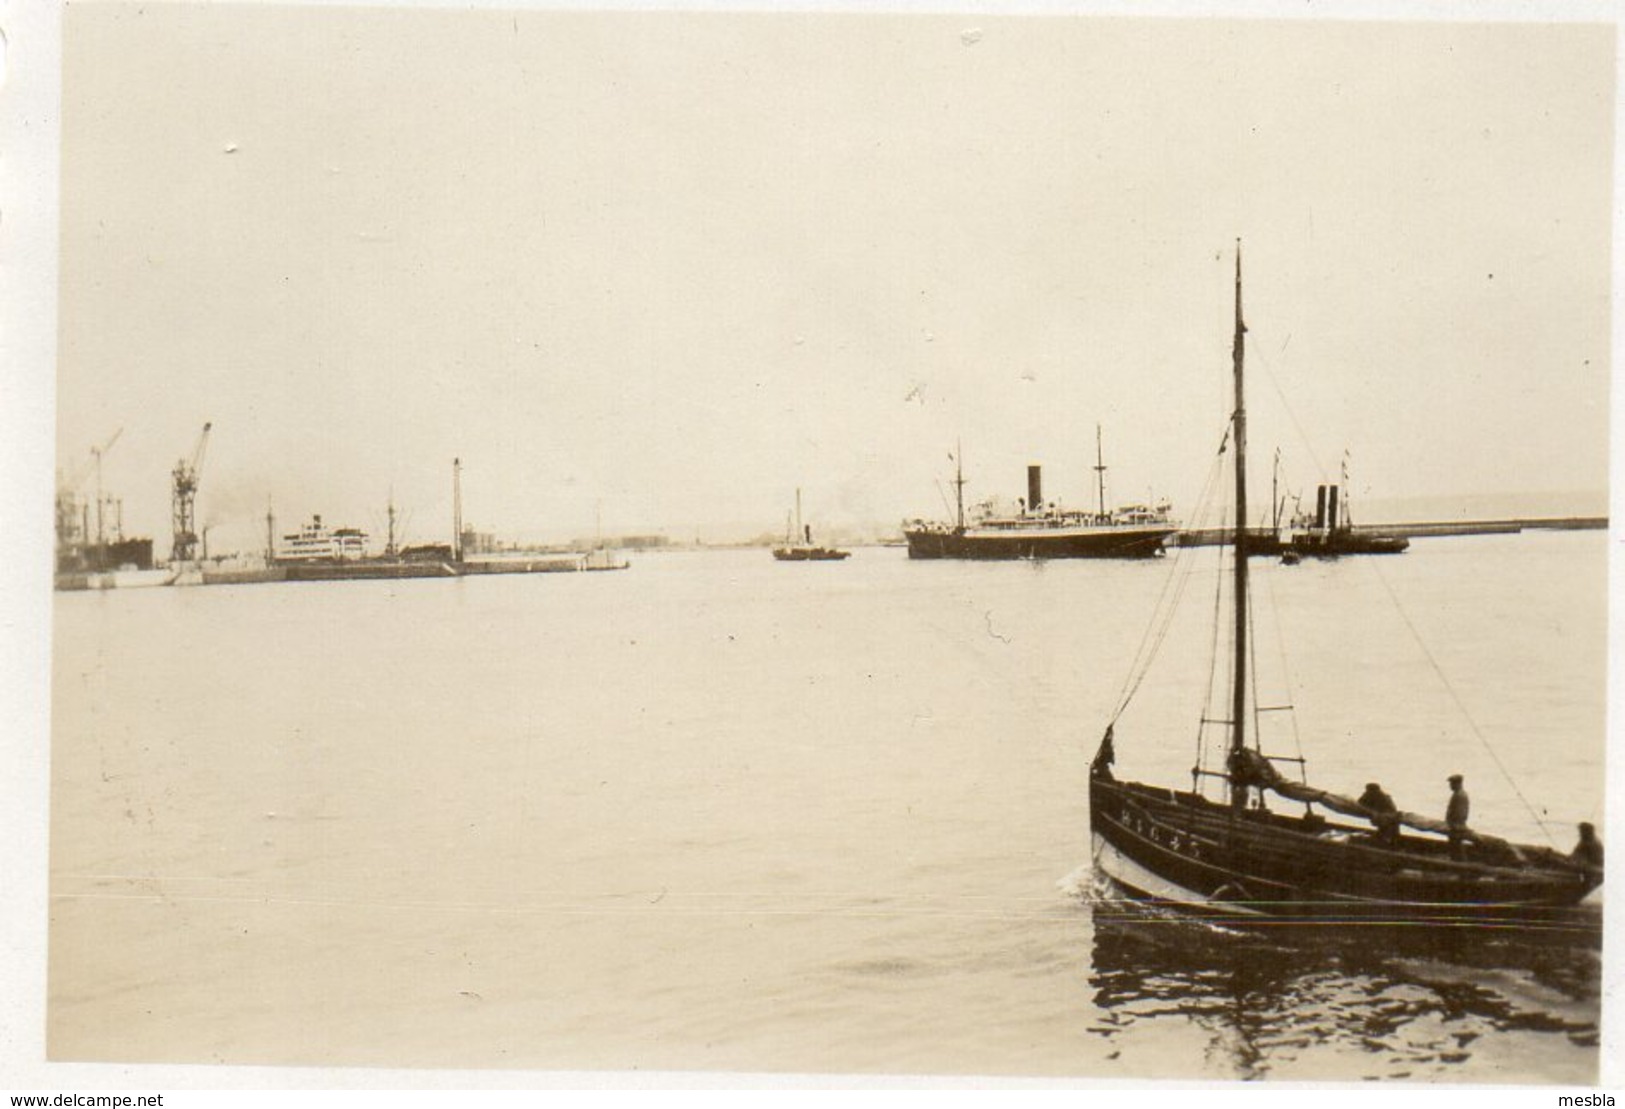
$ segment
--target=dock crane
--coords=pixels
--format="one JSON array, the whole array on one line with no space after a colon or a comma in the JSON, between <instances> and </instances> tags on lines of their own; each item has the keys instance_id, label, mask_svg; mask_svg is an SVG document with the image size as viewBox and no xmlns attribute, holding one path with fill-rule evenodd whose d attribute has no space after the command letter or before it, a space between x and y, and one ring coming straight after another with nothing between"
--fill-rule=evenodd
<instances>
[{"instance_id":1,"label":"dock crane","mask_svg":"<svg viewBox=\"0 0 1625 1109\"><path fill-rule=\"evenodd\" d=\"M95 542L98 546L105 542L104 513L107 500L103 493L101 474L103 457L120 437L123 430L120 426L101 446L90 448L89 457L82 461L67 475L58 470L55 500L56 531L59 559L75 560L92 545L92 537L89 502L80 500L79 489L93 471L96 477L97 527Z\"/></svg>"},{"instance_id":2,"label":"dock crane","mask_svg":"<svg viewBox=\"0 0 1625 1109\"><path fill-rule=\"evenodd\" d=\"M192 561L196 555L198 537L194 529L194 502L208 438L212 425L206 421L191 458L178 461L173 472L173 501L172 505L173 531L172 562Z\"/></svg>"},{"instance_id":3,"label":"dock crane","mask_svg":"<svg viewBox=\"0 0 1625 1109\"><path fill-rule=\"evenodd\" d=\"M98 547L105 546L104 507L106 500L103 492L102 469L103 457L117 441L122 433L123 428L119 427L101 447L92 447L91 452L94 458L96 481L96 540Z\"/></svg>"}]
</instances>

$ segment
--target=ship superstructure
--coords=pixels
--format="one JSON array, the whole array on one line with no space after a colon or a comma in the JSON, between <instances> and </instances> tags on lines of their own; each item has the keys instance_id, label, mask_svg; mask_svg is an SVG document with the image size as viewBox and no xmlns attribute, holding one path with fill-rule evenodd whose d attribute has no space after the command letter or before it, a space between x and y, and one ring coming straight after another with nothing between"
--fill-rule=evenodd
<instances>
[{"instance_id":1,"label":"ship superstructure","mask_svg":"<svg viewBox=\"0 0 1625 1109\"><path fill-rule=\"evenodd\" d=\"M277 561L347 561L365 558L367 551L367 534L359 529L351 527L329 529L318 514L296 532L283 535L276 548L275 556Z\"/></svg>"}]
</instances>

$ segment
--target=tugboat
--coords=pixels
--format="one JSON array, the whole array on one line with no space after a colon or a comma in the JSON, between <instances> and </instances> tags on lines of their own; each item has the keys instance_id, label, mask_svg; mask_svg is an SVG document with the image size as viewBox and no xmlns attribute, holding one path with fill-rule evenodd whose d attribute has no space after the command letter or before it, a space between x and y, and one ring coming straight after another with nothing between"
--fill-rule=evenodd
<instances>
[{"instance_id":1,"label":"tugboat","mask_svg":"<svg viewBox=\"0 0 1625 1109\"><path fill-rule=\"evenodd\" d=\"M810 525L803 524L801 517L801 489L796 490L796 505L794 515L795 528L791 530L790 519L787 514L786 538L784 545L773 550L773 557L779 561L839 561L849 557L849 551L818 545L812 542Z\"/></svg>"},{"instance_id":2,"label":"tugboat","mask_svg":"<svg viewBox=\"0 0 1625 1109\"><path fill-rule=\"evenodd\" d=\"M1317 487L1315 517L1296 520L1292 529L1281 539L1282 551L1302 557L1333 558L1345 555L1368 554L1398 554L1408 549L1409 540L1402 536L1356 529L1347 509L1346 476L1343 485L1321 485Z\"/></svg>"}]
</instances>

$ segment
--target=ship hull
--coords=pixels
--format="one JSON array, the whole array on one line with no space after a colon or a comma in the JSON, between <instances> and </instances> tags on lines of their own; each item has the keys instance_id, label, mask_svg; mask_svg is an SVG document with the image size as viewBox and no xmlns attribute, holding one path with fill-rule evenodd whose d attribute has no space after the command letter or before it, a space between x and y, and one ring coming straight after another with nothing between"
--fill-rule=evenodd
<instances>
[{"instance_id":1,"label":"ship hull","mask_svg":"<svg viewBox=\"0 0 1625 1109\"><path fill-rule=\"evenodd\" d=\"M1243 537L1243 548L1250 557L1277 557L1287 555L1302 557L1333 558L1348 555L1383 554L1398 554L1409 548L1409 541L1406 537L1386 532L1343 530L1331 533L1283 533L1267 529L1249 529ZM1207 529L1181 532L1173 542L1182 547L1234 545L1234 535L1231 529Z\"/></svg>"},{"instance_id":2,"label":"ship hull","mask_svg":"<svg viewBox=\"0 0 1625 1109\"><path fill-rule=\"evenodd\" d=\"M1099 873L1134 899L1212 917L1267 923L1463 925L1561 929L1576 927L1575 907L1594 887L1582 870L1539 848L1522 848L1536 863L1484 857L1453 860L1445 843L1408 838L1398 850L1377 845L1366 829L1253 811L1239 813L1191 794L1098 778L1090 783L1090 816L1095 865Z\"/></svg>"},{"instance_id":3,"label":"ship hull","mask_svg":"<svg viewBox=\"0 0 1625 1109\"><path fill-rule=\"evenodd\" d=\"M850 555L848 551L826 548L781 548L773 550L773 556L776 560L800 562L809 561L837 561L846 559Z\"/></svg>"},{"instance_id":4,"label":"ship hull","mask_svg":"<svg viewBox=\"0 0 1625 1109\"><path fill-rule=\"evenodd\" d=\"M455 573L464 576L476 576L578 572L585 568L583 557L574 555L508 558L495 558L473 561L465 561L455 566Z\"/></svg>"},{"instance_id":5,"label":"ship hull","mask_svg":"<svg viewBox=\"0 0 1625 1109\"><path fill-rule=\"evenodd\" d=\"M995 531L970 528L962 530L912 529L904 531L910 559L1009 560L1101 558L1105 559L1146 558L1159 556L1166 540L1175 533L1175 527L1158 525L1141 527L1129 526L1072 529Z\"/></svg>"},{"instance_id":6,"label":"ship hull","mask_svg":"<svg viewBox=\"0 0 1625 1109\"><path fill-rule=\"evenodd\" d=\"M442 562L374 561L358 561L334 562L285 562L278 566L287 582L301 582L355 580L397 580L419 578L458 577L457 568Z\"/></svg>"},{"instance_id":7,"label":"ship hull","mask_svg":"<svg viewBox=\"0 0 1625 1109\"><path fill-rule=\"evenodd\" d=\"M175 582L178 573L171 569L122 569L118 570L58 573L55 577L54 588L59 591L105 590L169 586Z\"/></svg>"},{"instance_id":8,"label":"ship hull","mask_svg":"<svg viewBox=\"0 0 1625 1109\"><path fill-rule=\"evenodd\" d=\"M1284 547L1302 556L1329 558L1350 555L1397 554L1407 550L1410 542L1404 536L1346 531L1324 536L1306 535L1293 537Z\"/></svg>"}]
</instances>

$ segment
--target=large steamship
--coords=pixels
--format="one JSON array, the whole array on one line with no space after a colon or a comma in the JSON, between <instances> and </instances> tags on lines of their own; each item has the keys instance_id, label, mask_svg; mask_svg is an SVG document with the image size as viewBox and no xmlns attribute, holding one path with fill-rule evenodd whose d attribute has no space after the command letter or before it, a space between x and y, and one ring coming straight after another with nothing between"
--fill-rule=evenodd
<instances>
[{"instance_id":1,"label":"large steamship","mask_svg":"<svg viewBox=\"0 0 1625 1109\"><path fill-rule=\"evenodd\" d=\"M1097 428L1097 472L1100 476L1098 505L1095 511L1068 509L1043 498L1041 466L1028 466L1027 495L1014 512L1001 512L988 505L973 508L968 518L964 504L962 469L956 469L956 518L951 522L905 521L903 528L910 558L992 560L1080 558L1142 558L1160 555L1165 542L1178 530L1168 503L1130 504L1109 510L1105 507L1104 466L1099 460L1099 441Z\"/></svg>"}]
</instances>

